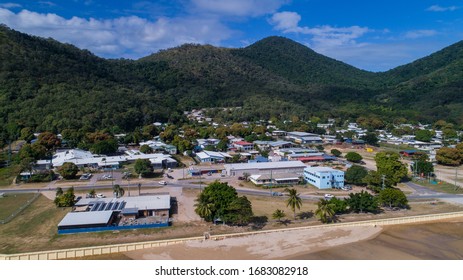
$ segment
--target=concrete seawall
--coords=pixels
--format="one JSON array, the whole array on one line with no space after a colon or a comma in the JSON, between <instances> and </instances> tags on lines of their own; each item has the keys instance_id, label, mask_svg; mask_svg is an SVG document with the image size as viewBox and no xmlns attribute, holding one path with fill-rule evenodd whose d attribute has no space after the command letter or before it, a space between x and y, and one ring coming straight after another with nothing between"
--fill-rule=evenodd
<instances>
[{"instance_id":1,"label":"concrete seawall","mask_svg":"<svg viewBox=\"0 0 463 280\"><path fill-rule=\"evenodd\" d=\"M189 241L204 240L203 236L196 237L166 240L141 242L109 245L67 249L35 252L12 254L0 254L0 260L50 260L74 258L99 255L105 254L118 253L165 246L185 243ZM446 213L384 219L342 223L311 226L292 228L286 228L270 230L238 233L231 234L213 235L209 238L215 240L261 234L276 232L301 231L302 230L322 228L336 228L362 226L380 226L387 225L410 224L423 222L434 221L463 217L463 211L460 212Z\"/></svg>"}]
</instances>

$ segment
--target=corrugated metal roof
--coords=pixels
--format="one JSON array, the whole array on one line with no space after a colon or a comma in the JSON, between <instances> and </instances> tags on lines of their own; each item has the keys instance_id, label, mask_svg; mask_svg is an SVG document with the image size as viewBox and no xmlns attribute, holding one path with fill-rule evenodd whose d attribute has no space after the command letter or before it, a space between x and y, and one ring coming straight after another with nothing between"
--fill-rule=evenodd
<instances>
[{"instance_id":1,"label":"corrugated metal roof","mask_svg":"<svg viewBox=\"0 0 463 280\"><path fill-rule=\"evenodd\" d=\"M108 223L112 215L113 211L98 211L94 212L71 212L66 215L61 221L58 225L58 227L69 226L89 225L104 224Z\"/></svg>"},{"instance_id":2,"label":"corrugated metal roof","mask_svg":"<svg viewBox=\"0 0 463 280\"><path fill-rule=\"evenodd\" d=\"M299 161L282 161L278 162L269 162L249 163L227 164L223 165L227 168L235 170L257 169L264 169L285 168L305 168L306 166L303 162Z\"/></svg>"}]
</instances>

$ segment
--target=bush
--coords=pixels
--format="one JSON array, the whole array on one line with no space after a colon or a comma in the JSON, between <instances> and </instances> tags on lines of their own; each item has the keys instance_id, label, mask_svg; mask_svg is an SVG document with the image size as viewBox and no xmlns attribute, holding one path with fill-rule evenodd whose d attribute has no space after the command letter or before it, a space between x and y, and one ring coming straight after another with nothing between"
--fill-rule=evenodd
<instances>
[{"instance_id":1,"label":"bush","mask_svg":"<svg viewBox=\"0 0 463 280\"><path fill-rule=\"evenodd\" d=\"M348 152L345 157L348 161L356 163L358 163L364 158L361 155L355 152Z\"/></svg>"},{"instance_id":2,"label":"bush","mask_svg":"<svg viewBox=\"0 0 463 280\"><path fill-rule=\"evenodd\" d=\"M342 152L337 149L331 149L331 151L330 151L333 156L340 157L342 154Z\"/></svg>"}]
</instances>

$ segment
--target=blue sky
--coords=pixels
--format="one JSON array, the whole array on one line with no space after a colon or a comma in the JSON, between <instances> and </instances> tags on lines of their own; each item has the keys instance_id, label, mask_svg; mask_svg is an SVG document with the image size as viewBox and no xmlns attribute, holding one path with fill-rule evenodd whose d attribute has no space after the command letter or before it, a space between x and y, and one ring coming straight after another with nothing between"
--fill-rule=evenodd
<instances>
[{"instance_id":1,"label":"blue sky","mask_svg":"<svg viewBox=\"0 0 463 280\"><path fill-rule=\"evenodd\" d=\"M0 22L18 31L45 37L51 37L59 41L73 44L80 48L87 49L99 56L109 58L129 58L136 59L158 51L187 43L196 43L227 47L244 47L268 36L276 35L287 37L303 44L322 54L369 71L384 71L411 62L463 39L463 1L449 0L440 1L416 0L365 1L361 0L342 1L326 0L209 0L144 1L116 0L111 1L95 0L56 0L44 1L0 0Z\"/></svg>"}]
</instances>

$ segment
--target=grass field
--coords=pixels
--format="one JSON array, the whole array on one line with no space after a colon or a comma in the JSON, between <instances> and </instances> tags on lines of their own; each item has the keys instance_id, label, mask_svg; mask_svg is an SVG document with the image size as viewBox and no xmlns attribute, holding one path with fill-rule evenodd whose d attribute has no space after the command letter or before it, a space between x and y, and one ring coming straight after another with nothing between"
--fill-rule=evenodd
<instances>
[{"instance_id":1,"label":"grass field","mask_svg":"<svg viewBox=\"0 0 463 280\"><path fill-rule=\"evenodd\" d=\"M0 198L0 220L2 220L8 217L22 206L27 202L33 198L35 194L31 193L28 193L24 194L5 194L5 197Z\"/></svg>"},{"instance_id":2,"label":"grass field","mask_svg":"<svg viewBox=\"0 0 463 280\"><path fill-rule=\"evenodd\" d=\"M427 180L420 180L418 181L414 180L413 182L428 188L432 190L444 193L455 194L463 194L463 188L461 187L457 188L456 189L454 184L450 184L446 182L442 181L441 181L437 184L433 184L431 183Z\"/></svg>"}]
</instances>

